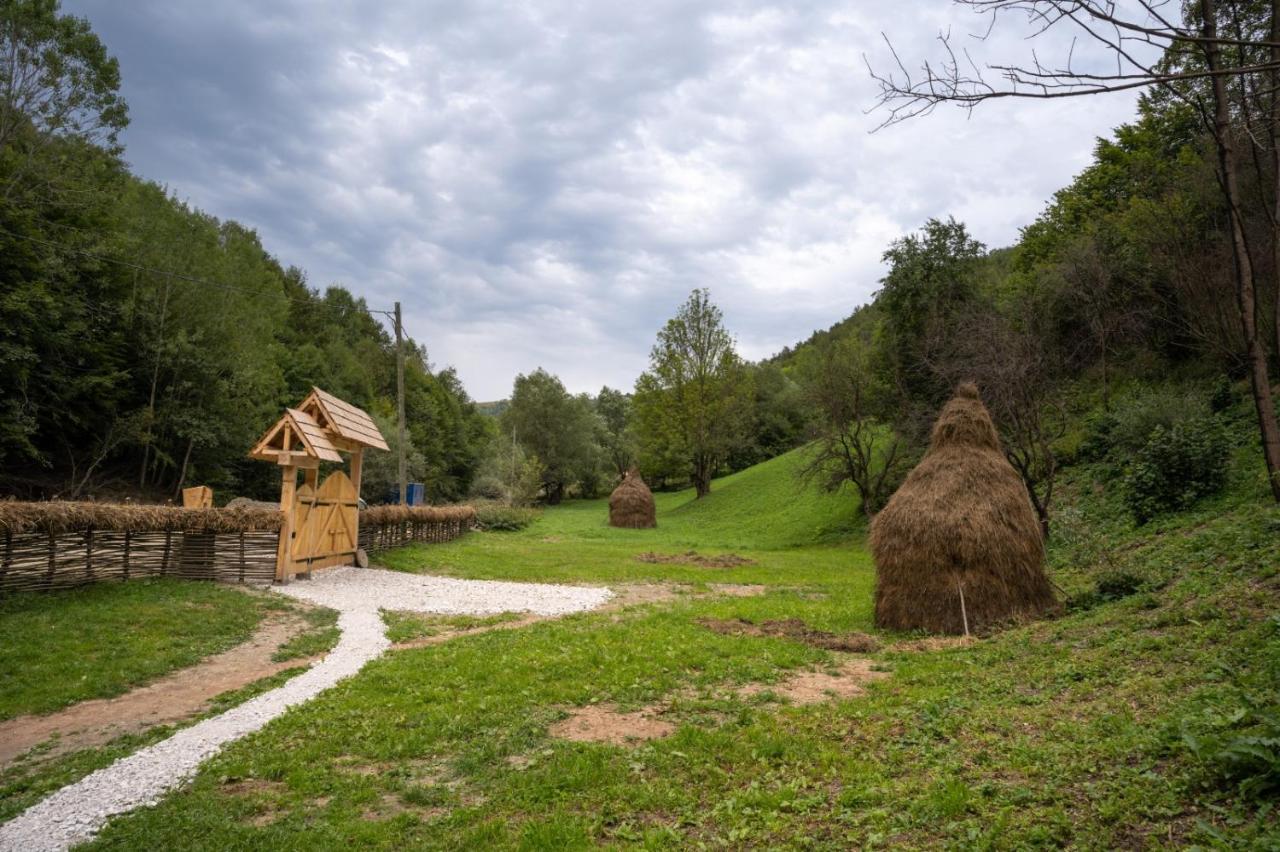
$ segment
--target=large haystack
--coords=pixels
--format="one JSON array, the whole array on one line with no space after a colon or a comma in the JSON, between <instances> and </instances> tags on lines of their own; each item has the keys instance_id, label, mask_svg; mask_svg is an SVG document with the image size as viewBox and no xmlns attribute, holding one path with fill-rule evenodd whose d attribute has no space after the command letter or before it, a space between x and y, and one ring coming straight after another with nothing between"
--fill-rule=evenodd
<instances>
[{"instance_id":1,"label":"large haystack","mask_svg":"<svg viewBox=\"0 0 1280 852\"><path fill-rule=\"evenodd\" d=\"M612 493L609 500L610 525L616 527L639 529L656 527L656 511L654 497L637 469L633 468L625 476L622 481Z\"/></svg>"},{"instance_id":2,"label":"large haystack","mask_svg":"<svg viewBox=\"0 0 1280 852\"><path fill-rule=\"evenodd\" d=\"M957 634L969 631L996 626L1004 622L1038 616L1059 606L1043 568L1044 552L1041 529L1022 480L1003 455L998 434L974 384L965 383L943 409L933 429L929 450L871 525L870 544L877 568L875 622L880 628Z\"/></svg>"}]
</instances>

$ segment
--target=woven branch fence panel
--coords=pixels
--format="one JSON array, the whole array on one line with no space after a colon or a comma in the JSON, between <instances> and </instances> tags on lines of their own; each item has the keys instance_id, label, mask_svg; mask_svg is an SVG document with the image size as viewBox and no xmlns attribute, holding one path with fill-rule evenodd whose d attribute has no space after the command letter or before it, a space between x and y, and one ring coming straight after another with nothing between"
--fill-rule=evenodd
<instances>
[{"instance_id":1,"label":"woven branch fence panel","mask_svg":"<svg viewBox=\"0 0 1280 852\"><path fill-rule=\"evenodd\" d=\"M141 577L164 576L246 583L269 583L274 579L281 513L269 509L195 509L65 502L34 503L0 502L0 596L26 591L45 591L74 587L106 580L125 580Z\"/></svg>"},{"instance_id":2,"label":"woven branch fence panel","mask_svg":"<svg viewBox=\"0 0 1280 852\"><path fill-rule=\"evenodd\" d=\"M359 546L371 554L417 542L437 543L450 541L462 535L474 527L476 519L475 508L467 506L429 507L379 506L367 509L360 514Z\"/></svg>"},{"instance_id":3,"label":"woven branch fence panel","mask_svg":"<svg viewBox=\"0 0 1280 852\"><path fill-rule=\"evenodd\" d=\"M0 597L19 592L71 588L101 581L163 576L237 583L269 584L274 580L282 514L278 510L258 508L202 509L62 502L24 503L0 501ZM382 506L361 511L359 545L372 553L417 542L446 542L461 536L475 525L475 510L471 507L416 507Z\"/></svg>"}]
</instances>

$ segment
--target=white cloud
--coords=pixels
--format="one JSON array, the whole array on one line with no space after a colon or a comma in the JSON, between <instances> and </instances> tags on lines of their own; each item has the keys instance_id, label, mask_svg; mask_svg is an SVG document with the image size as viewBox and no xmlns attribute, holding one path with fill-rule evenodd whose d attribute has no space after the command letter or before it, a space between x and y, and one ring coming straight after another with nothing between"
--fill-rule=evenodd
<instances>
[{"instance_id":1,"label":"white cloud","mask_svg":"<svg viewBox=\"0 0 1280 852\"><path fill-rule=\"evenodd\" d=\"M314 285L340 281L379 308L402 300L410 333L427 345L435 364L454 364L473 395L483 399L505 396L514 375L543 365L576 390L629 386L644 365L655 332L694 286L709 286L748 357L762 357L842 318L876 289L887 243L933 216L955 214L989 245L1006 244L1087 161L1095 137L1132 116L1133 97L990 104L970 118L951 109L870 135L883 116L866 114L876 95L862 56L883 67L890 59L879 33L888 31L905 57L927 55L940 28L964 33L980 25L948 2L788 4L650 2L641 4L516 3L271 5L163 0L124 5L104 0L67 0L67 9L88 16L121 64L134 122L125 137L134 168L208 211L258 228L271 252L307 270ZM992 56L1026 55L1017 21L981 47Z\"/></svg>"}]
</instances>

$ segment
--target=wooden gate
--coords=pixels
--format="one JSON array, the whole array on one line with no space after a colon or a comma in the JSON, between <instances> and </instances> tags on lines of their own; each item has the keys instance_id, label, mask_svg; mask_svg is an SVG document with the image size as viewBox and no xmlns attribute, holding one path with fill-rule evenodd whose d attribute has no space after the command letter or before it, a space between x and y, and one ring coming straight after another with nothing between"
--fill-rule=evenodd
<instances>
[{"instance_id":1,"label":"wooden gate","mask_svg":"<svg viewBox=\"0 0 1280 852\"><path fill-rule=\"evenodd\" d=\"M294 504L293 535L288 576L306 573L318 568L346 564L354 564L358 534L358 512L356 488L344 472L335 470L316 489L307 483L297 489Z\"/></svg>"}]
</instances>

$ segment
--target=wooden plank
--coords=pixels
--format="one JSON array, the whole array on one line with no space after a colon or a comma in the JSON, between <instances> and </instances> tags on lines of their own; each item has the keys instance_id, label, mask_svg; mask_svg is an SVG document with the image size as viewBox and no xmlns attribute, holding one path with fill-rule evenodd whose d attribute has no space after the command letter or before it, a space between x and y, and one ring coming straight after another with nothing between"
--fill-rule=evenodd
<instances>
[{"instance_id":1,"label":"wooden plank","mask_svg":"<svg viewBox=\"0 0 1280 852\"><path fill-rule=\"evenodd\" d=\"M183 503L183 508L211 508L213 505L213 494L212 489L207 486L196 486L182 489Z\"/></svg>"},{"instance_id":2,"label":"wooden plank","mask_svg":"<svg viewBox=\"0 0 1280 852\"><path fill-rule=\"evenodd\" d=\"M277 582L287 582L290 576L289 570L292 562L292 543L293 539L297 467L287 466L282 469L282 482L280 503L284 518L280 531L277 557L276 578Z\"/></svg>"}]
</instances>

